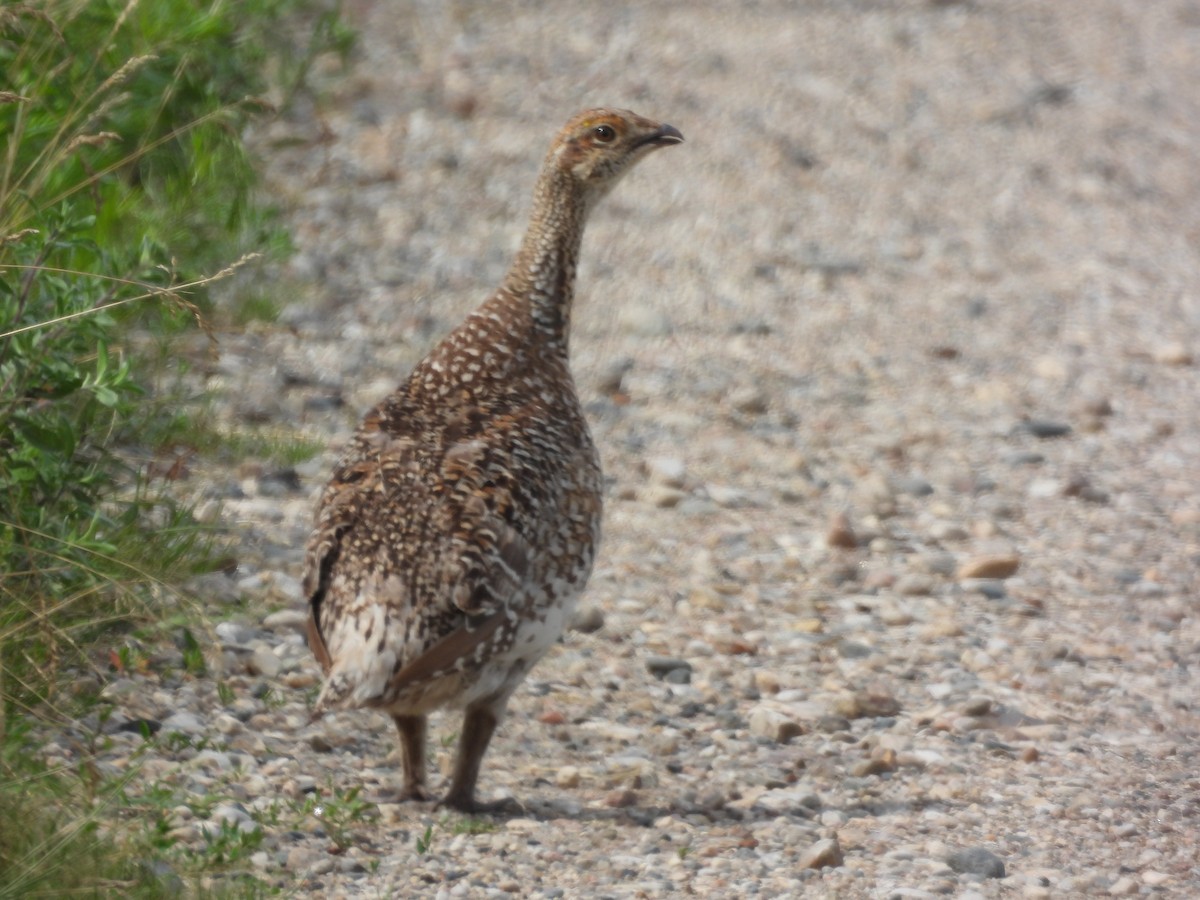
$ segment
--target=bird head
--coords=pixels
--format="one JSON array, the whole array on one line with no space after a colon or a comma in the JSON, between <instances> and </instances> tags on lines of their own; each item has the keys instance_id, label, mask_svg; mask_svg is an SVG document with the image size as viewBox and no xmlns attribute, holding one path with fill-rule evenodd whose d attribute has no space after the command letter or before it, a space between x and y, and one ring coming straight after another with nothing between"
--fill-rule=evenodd
<instances>
[{"instance_id":1,"label":"bird head","mask_svg":"<svg viewBox=\"0 0 1200 900\"><path fill-rule=\"evenodd\" d=\"M550 157L559 170L569 174L589 195L602 196L639 160L658 147L681 143L684 136L671 125L650 120L627 110L598 108L584 111L574 117L563 127L551 148Z\"/></svg>"}]
</instances>

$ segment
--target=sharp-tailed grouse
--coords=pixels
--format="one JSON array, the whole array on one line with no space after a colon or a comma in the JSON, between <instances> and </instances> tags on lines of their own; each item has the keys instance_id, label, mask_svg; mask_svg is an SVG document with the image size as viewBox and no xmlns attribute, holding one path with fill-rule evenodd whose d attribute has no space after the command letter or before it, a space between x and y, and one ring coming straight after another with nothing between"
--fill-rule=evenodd
<instances>
[{"instance_id":1,"label":"sharp-tailed grouse","mask_svg":"<svg viewBox=\"0 0 1200 900\"><path fill-rule=\"evenodd\" d=\"M576 267L585 222L595 204L633 164L657 148L683 141L677 129L619 109L592 109L573 117L557 135L545 159L534 193L531 220L515 261L499 289L422 360L400 388L366 415L321 497L307 551L303 588L310 604L309 643L327 674L315 711L360 707L380 708L394 717L401 740L406 798L427 799L425 753L427 714L444 705L465 709L452 783L442 803L463 810L479 809L474 794L482 757L514 689L560 635L591 570L600 534L602 481L599 462L568 366L568 336Z\"/></svg>"}]
</instances>

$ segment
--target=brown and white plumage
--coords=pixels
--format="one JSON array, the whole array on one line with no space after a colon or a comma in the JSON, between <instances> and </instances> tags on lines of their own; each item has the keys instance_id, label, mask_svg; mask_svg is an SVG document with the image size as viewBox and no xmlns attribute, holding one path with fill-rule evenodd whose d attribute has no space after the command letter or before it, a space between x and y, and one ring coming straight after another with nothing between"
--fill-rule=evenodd
<instances>
[{"instance_id":1,"label":"brown and white plumage","mask_svg":"<svg viewBox=\"0 0 1200 900\"><path fill-rule=\"evenodd\" d=\"M401 734L407 797L426 798L424 749L427 713L443 705L466 708L456 765L445 805L475 809L474 790L482 756L514 689L558 637L590 572L600 534L602 481L599 462L568 366L568 336L577 258L587 213L630 166L656 147L683 141L678 130L622 110L592 109L573 117L554 139L536 184L530 225L513 265L498 291L427 355L398 390L367 414L322 494L307 549L303 587L310 606L309 643L327 675L315 712L369 706L390 712Z\"/></svg>"}]
</instances>

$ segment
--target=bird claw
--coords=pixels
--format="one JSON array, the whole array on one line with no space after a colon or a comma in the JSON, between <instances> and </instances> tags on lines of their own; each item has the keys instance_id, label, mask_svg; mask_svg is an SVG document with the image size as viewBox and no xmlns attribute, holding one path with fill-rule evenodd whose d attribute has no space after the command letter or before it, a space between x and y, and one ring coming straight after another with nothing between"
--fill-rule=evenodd
<instances>
[{"instance_id":1,"label":"bird claw","mask_svg":"<svg viewBox=\"0 0 1200 900\"><path fill-rule=\"evenodd\" d=\"M385 791L378 795L373 802L382 803L429 802L435 799L433 794L423 785L409 785L394 791Z\"/></svg>"},{"instance_id":2,"label":"bird claw","mask_svg":"<svg viewBox=\"0 0 1200 900\"><path fill-rule=\"evenodd\" d=\"M446 808L469 814L518 815L525 812L525 806L512 797L506 797L493 801L480 801L472 797L459 797L450 792L436 804L435 809Z\"/></svg>"}]
</instances>

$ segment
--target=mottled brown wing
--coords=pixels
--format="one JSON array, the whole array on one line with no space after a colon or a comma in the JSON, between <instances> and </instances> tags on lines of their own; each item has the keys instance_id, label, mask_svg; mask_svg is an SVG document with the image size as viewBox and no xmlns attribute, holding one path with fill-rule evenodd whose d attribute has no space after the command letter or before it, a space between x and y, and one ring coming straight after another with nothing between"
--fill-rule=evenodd
<instances>
[{"instance_id":1,"label":"mottled brown wing","mask_svg":"<svg viewBox=\"0 0 1200 900\"><path fill-rule=\"evenodd\" d=\"M386 638L394 650L402 640L393 687L382 692L381 703L396 695L394 691L467 665L511 639L511 629L499 626L510 618L509 606L528 574L533 546L509 524L513 499L504 450L465 436L455 426L437 430L438 437L464 437L447 447L436 439L419 441L398 432L417 425L417 417L400 417L385 406L368 416L332 476L319 503L316 526L308 544L303 589L309 602L309 643L327 674L335 666L343 670L347 661L332 659L323 629L381 599L362 595L392 575L411 585L411 601L394 610L393 626L398 632ZM353 689L353 674L341 671L343 687L337 693Z\"/></svg>"}]
</instances>

